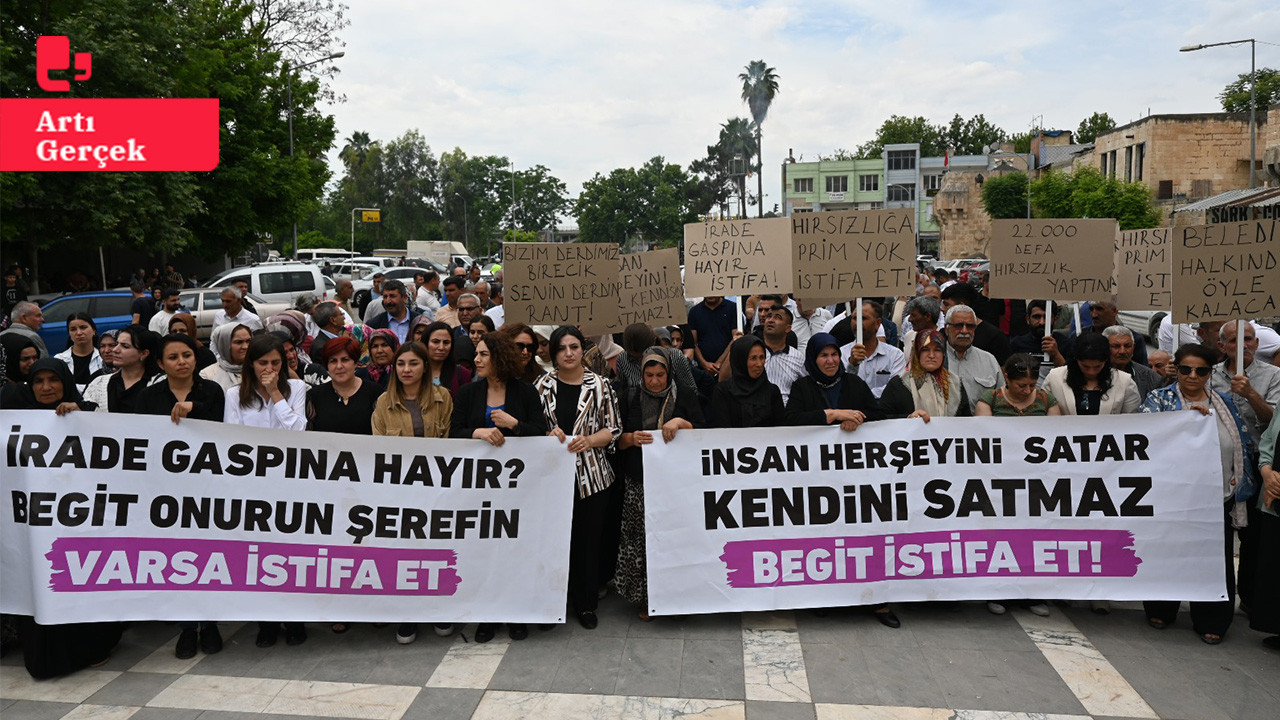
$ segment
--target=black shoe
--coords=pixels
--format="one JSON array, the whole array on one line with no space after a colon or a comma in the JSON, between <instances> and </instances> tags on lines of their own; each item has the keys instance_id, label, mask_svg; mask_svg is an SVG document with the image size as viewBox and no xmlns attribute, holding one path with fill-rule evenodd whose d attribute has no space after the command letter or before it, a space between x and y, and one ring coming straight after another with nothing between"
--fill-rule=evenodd
<instances>
[{"instance_id":1,"label":"black shoe","mask_svg":"<svg viewBox=\"0 0 1280 720\"><path fill-rule=\"evenodd\" d=\"M209 655L216 654L223 649L223 640L219 630L215 624L211 623L200 632L200 648L204 653Z\"/></svg>"},{"instance_id":2,"label":"black shoe","mask_svg":"<svg viewBox=\"0 0 1280 720\"><path fill-rule=\"evenodd\" d=\"M479 623L474 634L474 639L476 643L486 643L494 638L494 628L492 623Z\"/></svg>"},{"instance_id":3,"label":"black shoe","mask_svg":"<svg viewBox=\"0 0 1280 720\"><path fill-rule=\"evenodd\" d=\"M305 627L302 623L290 623L286 625L285 633L286 639L286 644L290 646L295 646L303 644L307 639L307 634Z\"/></svg>"},{"instance_id":4,"label":"black shoe","mask_svg":"<svg viewBox=\"0 0 1280 720\"><path fill-rule=\"evenodd\" d=\"M255 645L260 648L268 648L272 647L277 643L280 627L277 623L269 625L260 625L255 642Z\"/></svg>"},{"instance_id":5,"label":"black shoe","mask_svg":"<svg viewBox=\"0 0 1280 720\"><path fill-rule=\"evenodd\" d=\"M398 644L406 645L412 643L416 640L417 632L417 623L401 623L398 627L396 635L396 640Z\"/></svg>"},{"instance_id":6,"label":"black shoe","mask_svg":"<svg viewBox=\"0 0 1280 720\"><path fill-rule=\"evenodd\" d=\"M596 629L598 625L598 618L595 612L591 611L578 611L576 615L579 622L582 627L589 630Z\"/></svg>"},{"instance_id":7,"label":"black shoe","mask_svg":"<svg viewBox=\"0 0 1280 720\"><path fill-rule=\"evenodd\" d=\"M179 659L189 659L195 656L197 652L198 640L198 632L194 629L183 629L177 641L175 649L175 657Z\"/></svg>"},{"instance_id":8,"label":"black shoe","mask_svg":"<svg viewBox=\"0 0 1280 720\"><path fill-rule=\"evenodd\" d=\"M518 641L526 639L529 635L528 626L523 623L512 623L508 625L508 634L510 639L514 641Z\"/></svg>"},{"instance_id":9,"label":"black shoe","mask_svg":"<svg viewBox=\"0 0 1280 720\"><path fill-rule=\"evenodd\" d=\"M896 629L901 626L900 620L892 610L886 610L873 612L874 617L883 625L890 628Z\"/></svg>"}]
</instances>

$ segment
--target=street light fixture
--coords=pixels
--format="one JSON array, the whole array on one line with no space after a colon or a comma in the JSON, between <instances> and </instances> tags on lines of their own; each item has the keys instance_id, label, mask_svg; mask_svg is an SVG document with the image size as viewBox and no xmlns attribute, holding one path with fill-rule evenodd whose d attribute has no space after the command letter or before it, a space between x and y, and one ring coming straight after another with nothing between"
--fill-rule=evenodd
<instances>
[{"instance_id":1,"label":"street light fixture","mask_svg":"<svg viewBox=\"0 0 1280 720\"><path fill-rule=\"evenodd\" d=\"M287 109L289 144L289 155L292 160L294 154L294 142L292 112L293 105L292 100L292 79L293 71L301 70L314 65L345 56L345 52L340 51L322 58L291 68L286 60L285 67L287 79ZM296 216L292 225L292 245L293 257L297 259L298 244Z\"/></svg>"},{"instance_id":2,"label":"street light fixture","mask_svg":"<svg viewBox=\"0 0 1280 720\"><path fill-rule=\"evenodd\" d=\"M1213 47L1235 45L1249 43L1251 47L1250 101L1250 189L1256 188L1256 39L1246 39L1242 40L1205 44L1187 45L1180 48L1179 52L1191 52Z\"/></svg>"}]
</instances>

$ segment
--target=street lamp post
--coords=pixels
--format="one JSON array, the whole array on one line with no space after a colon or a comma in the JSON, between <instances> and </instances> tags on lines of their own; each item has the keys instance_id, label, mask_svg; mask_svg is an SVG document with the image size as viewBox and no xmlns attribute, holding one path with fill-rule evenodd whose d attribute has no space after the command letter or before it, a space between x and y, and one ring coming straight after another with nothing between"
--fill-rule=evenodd
<instances>
[{"instance_id":1,"label":"street lamp post","mask_svg":"<svg viewBox=\"0 0 1280 720\"><path fill-rule=\"evenodd\" d=\"M287 81L287 112L289 143L289 155L292 160L294 154L294 143L292 113L292 79L293 71L303 69L324 62L346 56L345 52L341 51L319 59L291 68L286 60L285 66ZM292 224L292 245L293 257L297 259L298 245L296 215Z\"/></svg>"},{"instance_id":2,"label":"street lamp post","mask_svg":"<svg viewBox=\"0 0 1280 720\"><path fill-rule=\"evenodd\" d=\"M468 242L469 238L468 219L467 204L465 196L460 195L456 195L456 197L462 201L464 209L464 247L469 248Z\"/></svg>"},{"instance_id":3,"label":"street lamp post","mask_svg":"<svg viewBox=\"0 0 1280 720\"><path fill-rule=\"evenodd\" d=\"M1256 39L1245 39L1241 40L1206 44L1187 45L1180 48L1180 52L1190 52L1213 47L1249 43L1251 48L1250 97L1250 189L1256 188Z\"/></svg>"},{"instance_id":4,"label":"street lamp post","mask_svg":"<svg viewBox=\"0 0 1280 720\"><path fill-rule=\"evenodd\" d=\"M354 237L355 217L357 212L370 211L380 212L380 208L353 208L351 219L351 244L350 249L354 257Z\"/></svg>"}]
</instances>

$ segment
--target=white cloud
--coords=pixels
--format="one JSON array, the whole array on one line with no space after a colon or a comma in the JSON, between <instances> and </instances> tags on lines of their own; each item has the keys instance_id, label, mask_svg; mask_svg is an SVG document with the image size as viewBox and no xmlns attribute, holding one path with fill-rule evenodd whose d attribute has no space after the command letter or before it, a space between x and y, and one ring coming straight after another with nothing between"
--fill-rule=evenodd
<instances>
[{"instance_id":1,"label":"white cloud","mask_svg":"<svg viewBox=\"0 0 1280 720\"><path fill-rule=\"evenodd\" d=\"M353 4L337 88L349 101L334 108L340 140L361 129L384 141L417 127L437 152L459 146L469 153L508 155L521 167L545 164L575 192L590 176L661 155L682 165L702 155L726 118L750 114L739 98L738 72L752 59L765 59L780 75L780 92L764 125L766 208L779 201L777 168L789 148L809 159L839 147L851 148L868 139L889 114L924 115L938 122L979 113L1012 133L1027 129L1033 116L1043 115L1046 126L1070 129L1094 111L1106 111L1122 124L1147 113L1213 112L1220 87L1248 68L1248 47L1178 54L1182 44L1231 40L1280 25L1280 8L1257 2L1031 2L990 10L990 3L862 0L801 2L686 0L450 3L378 0ZM1280 48L1259 44L1258 66L1280 66Z\"/></svg>"}]
</instances>

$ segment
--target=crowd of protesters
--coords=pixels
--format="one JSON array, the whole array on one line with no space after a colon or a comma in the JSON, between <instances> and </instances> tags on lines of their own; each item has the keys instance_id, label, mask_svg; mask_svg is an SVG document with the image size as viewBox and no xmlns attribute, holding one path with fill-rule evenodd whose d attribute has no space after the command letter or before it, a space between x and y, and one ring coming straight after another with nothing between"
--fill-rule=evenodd
<instances>
[{"instance_id":1,"label":"crowd of protesters","mask_svg":"<svg viewBox=\"0 0 1280 720\"><path fill-rule=\"evenodd\" d=\"M942 282L921 273L915 295L820 307L783 295L703 298L689 308L687 324L666 327L630 326L619 334L587 338L578 328L505 323L500 270L492 282L459 267L446 278L425 270L410 283L375 276L375 295L363 309L301 295L289 311L260 319L236 288L228 288L208 348L196 341L193 321L161 290L161 306L135 313L134 324L116 333L99 334L88 315L68 318L69 350L48 358L28 333L3 333L4 385L0 407L165 415L296 431L452 439L502 445L508 437L553 436L576 458L567 603L583 628L596 628L598 599L612 588L648 619L642 445L671 441L680 431L706 427L837 426L848 432L884 419L984 416L1094 415L1188 410L1214 417L1220 440L1221 476L1202 480L1222 486L1223 550L1230 600L1190 605L1191 627L1205 643L1221 643L1239 606L1270 647L1280 649L1280 477L1274 469L1280 425L1280 368L1274 366L1280 335L1264 323L1247 322L1239 345L1235 321L1172 329L1151 346L1119 323L1112 298L1096 298L1082 314L1033 302L991 299L980 283ZM102 622L67 633L27 622L28 645L97 642L96 649L76 651L85 664L102 660L120 633ZM218 652L223 644L216 622L182 622L176 656ZM296 623L260 623L256 641L260 647L305 642L308 628ZM1145 602L1144 617L1153 628L1169 628L1179 613L1178 601ZM1051 599L996 599L986 608L1001 615L1012 602L1047 616ZM889 605L867 609L888 628L902 624ZM493 639L498 626L481 623L473 633L478 643ZM413 643L419 627L401 622L396 641ZM527 638L528 627L512 623L505 628L512 640ZM31 311L19 302L13 309L15 326ZM455 628L441 622L434 633L447 637ZM153 298L139 287L139 310ZM1109 613L1107 602L1094 601L1094 612ZM346 632L347 623L331 623L332 632ZM1244 373L1235 372L1242 346Z\"/></svg>"}]
</instances>

